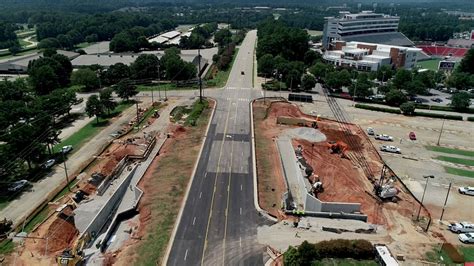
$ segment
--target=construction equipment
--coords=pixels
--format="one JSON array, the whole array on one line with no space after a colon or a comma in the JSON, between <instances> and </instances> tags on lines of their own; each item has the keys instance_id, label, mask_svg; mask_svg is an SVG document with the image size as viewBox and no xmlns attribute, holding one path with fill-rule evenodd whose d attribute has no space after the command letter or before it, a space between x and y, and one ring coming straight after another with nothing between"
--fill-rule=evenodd
<instances>
[{"instance_id":1,"label":"construction equipment","mask_svg":"<svg viewBox=\"0 0 474 266\"><path fill-rule=\"evenodd\" d=\"M10 220L8 220L5 218L2 220L0 220L0 239L4 238L8 232L12 229L12 224L14 223Z\"/></svg>"},{"instance_id":2,"label":"construction equipment","mask_svg":"<svg viewBox=\"0 0 474 266\"><path fill-rule=\"evenodd\" d=\"M348 149L348 145L345 143L341 141L336 142L332 141L333 142L328 142L328 148L331 152L333 154L341 154L341 158L348 158L346 151Z\"/></svg>"},{"instance_id":3,"label":"construction equipment","mask_svg":"<svg viewBox=\"0 0 474 266\"><path fill-rule=\"evenodd\" d=\"M87 232L83 237L77 239L74 244L72 248L65 249L57 258L57 264L61 266L71 266L82 265L83 263L84 257L83 250L86 244L91 240L90 236Z\"/></svg>"},{"instance_id":4,"label":"construction equipment","mask_svg":"<svg viewBox=\"0 0 474 266\"><path fill-rule=\"evenodd\" d=\"M381 175L379 182L374 184L374 191L377 196L383 200L390 200L393 202L397 202L398 200L397 196L399 192L397 188L393 186L394 180L390 177L386 177L388 168L384 165L383 164Z\"/></svg>"}]
</instances>

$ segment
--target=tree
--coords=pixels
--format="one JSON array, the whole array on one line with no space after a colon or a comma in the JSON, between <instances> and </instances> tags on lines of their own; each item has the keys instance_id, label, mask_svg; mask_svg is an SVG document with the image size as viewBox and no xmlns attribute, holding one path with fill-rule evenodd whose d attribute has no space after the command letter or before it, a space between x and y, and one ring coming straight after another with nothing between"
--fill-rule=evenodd
<instances>
[{"instance_id":1,"label":"tree","mask_svg":"<svg viewBox=\"0 0 474 266\"><path fill-rule=\"evenodd\" d=\"M385 82L392 78L393 74L393 72L392 68L388 65L383 65L377 70L376 75L377 80L384 82Z\"/></svg>"},{"instance_id":2,"label":"tree","mask_svg":"<svg viewBox=\"0 0 474 266\"><path fill-rule=\"evenodd\" d=\"M99 123L99 117L103 116L105 112L104 113L105 109L103 103L102 103L97 95L91 95L88 99L86 104L86 108L85 110L89 117L96 116L96 123Z\"/></svg>"},{"instance_id":3,"label":"tree","mask_svg":"<svg viewBox=\"0 0 474 266\"><path fill-rule=\"evenodd\" d=\"M304 56L304 60L303 60L306 66L311 66L315 64L316 62L320 62L322 60L322 56L321 54L317 52L312 50L308 50L305 54Z\"/></svg>"},{"instance_id":4,"label":"tree","mask_svg":"<svg viewBox=\"0 0 474 266\"><path fill-rule=\"evenodd\" d=\"M39 49L52 48L59 48L62 46L56 38L45 38L47 39L43 39L39 42L38 47Z\"/></svg>"},{"instance_id":5,"label":"tree","mask_svg":"<svg viewBox=\"0 0 474 266\"><path fill-rule=\"evenodd\" d=\"M214 42L218 43L219 46L223 46L230 43L232 40L232 34L227 28L225 29L221 29L216 32L214 36Z\"/></svg>"},{"instance_id":6,"label":"tree","mask_svg":"<svg viewBox=\"0 0 474 266\"><path fill-rule=\"evenodd\" d=\"M396 89L392 89L387 93L386 94L385 99L387 104L395 106L399 106L403 103L407 101L406 96L400 90Z\"/></svg>"},{"instance_id":7,"label":"tree","mask_svg":"<svg viewBox=\"0 0 474 266\"><path fill-rule=\"evenodd\" d=\"M267 55L263 55L259 60L258 58L258 73L260 74L267 75L268 78L273 72L275 65L274 67L274 63L273 56L270 54L265 54Z\"/></svg>"},{"instance_id":8,"label":"tree","mask_svg":"<svg viewBox=\"0 0 474 266\"><path fill-rule=\"evenodd\" d=\"M88 68L82 68L72 73L71 80L74 85L79 85L83 86L85 91L91 91L99 88L100 83L96 73L92 70Z\"/></svg>"},{"instance_id":9,"label":"tree","mask_svg":"<svg viewBox=\"0 0 474 266\"><path fill-rule=\"evenodd\" d=\"M304 89L302 90L309 91L313 89L316 84L316 80L315 79L312 75L308 74L304 74L302 77L301 86Z\"/></svg>"},{"instance_id":10,"label":"tree","mask_svg":"<svg viewBox=\"0 0 474 266\"><path fill-rule=\"evenodd\" d=\"M451 104L450 104L454 109L459 110L463 110L467 109L470 105L470 94L464 91L460 91L462 92L455 93L452 97Z\"/></svg>"},{"instance_id":11,"label":"tree","mask_svg":"<svg viewBox=\"0 0 474 266\"><path fill-rule=\"evenodd\" d=\"M29 79L36 92L40 95L45 95L60 87L59 83L59 79L54 70L51 66L46 65L35 67L29 71Z\"/></svg>"},{"instance_id":12,"label":"tree","mask_svg":"<svg viewBox=\"0 0 474 266\"><path fill-rule=\"evenodd\" d=\"M405 90L408 84L408 83L412 81L412 74L410 71L403 69L398 69L396 73L394 78L393 78L392 82L395 87L396 88L400 90Z\"/></svg>"},{"instance_id":13,"label":"tree","mask_svg":"<svg viewBox=\"0 0 474 266\"><path fill-rule=\"evenodd\" d=\"M297 69L294 68L290 70L286 76L285 74L285 82L288 88L291 90L298 88L298 86L301 82L301 80L302 72L301 72Z\"/></svg>"},{"instance_id":14,"label":"tree","mask_svg":"<svg viewBox=\"0 0 474 266\"><path fill-rule=\"evenodd\" d=\"M471 48L465 55L463 59L461 61L458 68L458 71L461 72L472 74L474 74L474 48Z\"/></svg>"},{"instance_id":15,"label":"tree","mask_svg":"<svg viewBox=\"0 0 474 266\"><path fill-rule=\"evenodd\" d=\"M139 93L135 85L131 84L130 83L130 82L126 80L121 80L115 87L115 91L119 97L126 101L128 101L130 97L132 97Z\"/></svg>"},{"instance_id":16,"label":"tree","mask_svg":"<svg viewBox=\"0 0 474 266\"><path fill-rule=\"evenodd\" d=\"M453 87L459 89L465 89L463 88L474 86L472 77L468 73L456 71L452 74L449 77L446 81L446 85L449 87Z\"/></svg>"},{"instance_id":17,"label":"tree","mask_svg":"<svg viewBox=\"0 0 474 266\"><path fill-rule=\"evenodd\" d=\"M131 64L130 68L131 74L134 79L144 79L157 78L158 76L158 66L160 62L156 56L152 54L142 54Z\"/></svg>"},{"instance_id":18,"label":"tree","mask_svg":"<svg viewBox=\"0 0 474 266\"><path fill-rule=\"evenodd\" d=\"M287 251L283 254L284 264L285 265L292 265L290 266L297 265L301 265L300 258L300 256L298 252L298 249L292 246L290 246Z\"/></svg>"},{"instance_id":19,"label":"tree","mask_svg":"<svg viewBox=\"0 0 474 266\"><path fill-rule=\"evenodd\" d=\"M123 31L119 33L114 36L110 42L109 46L110 50L117 53L131 51L138 51L138 45L136 39L133 35L128 32Z\"/></svg>"},{"instance_id":20,"label":"tree","mask_svg":"<svg viewBox=\"0 0 474 266\"><path fill-rule=\"evenodd\" d=\"M405 115L413 115L415 111L415 104L412 102L406 102L402 104L401 103L400 108L401 112Z\"/></svg>"},{"instance_id":21,"label":"tree","mask_svg":"<svg viewBox=\"0 0 474 266\"><path fill-rule=\"evenodd\" d=\"M130 78L131 73L130 72L130 68L126 65L122 63L117 63L115 64L110 66L107 70L104 75L105 78L105 82L110 85L115 84L122 80L129 78Z\"/></svg>"},{"instance_id":22,"label":"tree","mask_svg":"<svg viewBox=\"0 0 474 266\"><path fill-rule=\"evenodd\" d=\"M365 98L374 94L372 89L373 85L371 81L370 81L367 73L362 73L357 76L357 77L356 81L349 87L349 93L354 96L354 91L356 97Z\"/></svg>"},{"instance_id":23,"label":"tree","mask_svg":"<svg viewBox=\"0 0 474 266\"><path fill-rule=\"evenodd\" d=\"M19 46L18 42L15 43L11 46L8 48L9 52L13 55L16 55L21 49L20 44Z\"/></svg>"},{"instance_id":24,"label":"tree","mask_svg":"<svg viewBox=\"0 0 474 266\"><path fill-rule=\"evenodd\" d=\"M309 72L314 76L319 79L323 79L326 75L329 70L331 70L330 66L327 65L321 62L317 62L316 64L309 68Z\"/></svg>"},{"instance_id":25,"label":"tree","mask_svg":"<svg viewBox=\"0 0 474 266\"><path fill-rule=\"evenodd\" d=\"M99 93L99 97L100 101L104 107L108 114L110 114L110 111L114 110L117 105L117 104L112 98L113 89L111 88L105 88Z\"/></svg>"}]
</instances>

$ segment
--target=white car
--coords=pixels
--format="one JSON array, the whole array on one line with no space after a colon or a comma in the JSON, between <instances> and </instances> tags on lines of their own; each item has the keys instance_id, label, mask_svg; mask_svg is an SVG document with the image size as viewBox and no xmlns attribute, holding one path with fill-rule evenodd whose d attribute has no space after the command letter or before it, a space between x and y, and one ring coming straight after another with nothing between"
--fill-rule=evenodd
<instances>
[{"instance_id":1,"label":"white car","mask_svg":"<svg viewBox=\"0 0 474 266\"><path fill-rule=\"evenodd\" d=\"M385 134L377 134L376 136L375 134L375 139L379 140L388 141L393 141L393 137Z\"/></svg>"},{"instance_id":2,"label":"white car","mask_svg":"<svg viewBox=\"0 0 474 266\"><path fill-rule=\"evenodd\" d=\"M17 181L13 183L8 187L8 191L15 192L20 190L28 184L28 181L26 180L21 180Z\"/></svg>"},{"instance_id":3,"label":"white car","mask_svg":"<svg viewBox=\"0 0 474 266\"><path fill-rule=\"evenodd\" d=\"M448 226L449 230L455 233L474 233L474 224L467 222L462 222L458 223L452 223Z\"/></svg>"},{"instance_id":4,"label":"white car","mask_svg":"<svg viewBox=\"0 0 474 266\"><path fill-rule=\"evenodd\" d=\"M61 152L64 154L67 154L68 153L73 149L72 145L66 145L68 146L64 146L61 148Z\"/></svg>"},{"instance_id":5,"label":"white car","mask_svg":"<svg viewBox=\"0 0 474 266\"><path fill-rule=\"evenodd\" d=\"M459 191L460 195L461 194L467 195L474 196L474 187L459 187L458 191Z\"/></svg>"},{"instance_id":6,"label":"white car","mask_svg":"<svg viewBox=\"0 0 474 266\"><path fill-rule=\"evenodd\" d=\"M467 233L463 234L459 234L458 237L461 242L466 243L474 243L474 234L472 233Z\"/></svg>"},{"instance_id":7,"label":"white car","mask_svg":"<svg viewBox=\"0 0 474 266\"><path fill-rule=\"evenodd\" d=\"M56 162L55 159L49 159L51 160L47 160L42 166L42 168L47 169L51 168Z\"/></svg>"},{"instance_id":8,"label":"white car","mask_svg":"<svg viewBox=\"0 0 474 266\"><path fill-rule=\"evenodd\" d=\"M374 135L375 133L374 129L370 127L368 128L367 129L367 134L370 135Z\"/></svg>"},{"instance_id":9,"label":"white car","mask_svg":"<svg viewBox=\"0 0 474 266\"><path fill-rule=\"evenodd\" d=\"M393 146L383 145L380 147L381 152L382 151L388 152L401 154L401 149L397 147Z\"/></svg>"}]
</instances>

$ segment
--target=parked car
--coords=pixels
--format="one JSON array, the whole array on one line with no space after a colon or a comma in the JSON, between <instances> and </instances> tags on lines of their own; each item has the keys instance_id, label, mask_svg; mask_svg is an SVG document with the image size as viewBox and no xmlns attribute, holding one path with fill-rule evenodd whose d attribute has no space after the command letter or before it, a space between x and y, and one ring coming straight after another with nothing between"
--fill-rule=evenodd
<instances>
[{"instance_id":1,"label":"parked car","mask_svg":"<svg viewBox=\"0 0 474 266\"><path fill-rule=\"evenodd\" d=\"M55 159L52 159L48 160L44 163L43 163L41 167L44 169L48 169L52 167L56 162Z\"/></svg>"},{"instance_id":2,"label":"parked car","mask_svg":"<svg viewBox=\"0 0 474 266\"><path fill-rule=\"evenodd\" d=\"M459 240L463 243L474 243L474 234L470 233L467 233L463 234L459 234L458 236Z\"/></svg>"},{"instance_id":3,"label":"parked car","mask_svg":"<svg viewBox=\"0 0 474 266\"><path fill-rule=\"evenodd\" d=\"M415 132L410 132L409 135L409 139L412 140L416 140L416 136Z\"/></svg>"},{"instance_id":4,"label":"parked car","mask_svg":"<svg viewBox=\"0 0 474 266\"><path fill-rule=\"evenodd\" d=\"M388 141L393 141L393 137L385 134L377 134L376 136L375 134L375 139L379 140Z\"/></svg>"},{"instance_id":5,"label":"parked car","mask_svg":"<svg viewBox=\"0 0 474 266\"><path fill-rule=\"evenodd\" d=\"M16 192L21 190L23 188L28 184L28 181L26 180L20 180L13 183L8 187L8 191L12 192Z\"/></svg>"},{"instance_id":6,"label":"parked car","mask_svg":"<svg viewBox=\"0 0 474 266\"><path fill-rule=\"evenodd\" d=\"M461 222L459 223L452 223L448 226L449 230L455 233L469 233L474 232L474 224L467 222Z\"/></svg>"},{"instance_id":7,"label":"parked car","mask_svg":"<svg viewBox=\"0 0 474 266\"><path fill-rule=\"evenodd\" d=\"M381 152L382 151L388 152L401 154L401 149L397 147L393 146L383 145L380 147Z\"/></svg>"},{"instance_id":8,"label":"parked car","mask_svg":"<svg viewBox=\"0 0 474 266\"><path fill-rule=\"evenodd\" d=\"M374 129L370 127L368 128L367 129L367 134L370 135L374 135L375 133Z\"/></svg>"},{"instance_id":9,"label":"parked car","mask_svg":"<svg viewBox=\"0 0 474 266\"><path fill-rule=\"evenodd\" d=\"M61 152L64 154L66 154L70 152L73 148L73 146L71 145L65 145L67 146L63 146L61 149Z\"/></svg>"},{"instance_id":10,"label":"parked car","mask_svg":"<svg viewBox=\"0 0 474 266\"><path fill-rule=\"evenodd\" d=\"M443 102L444 101L440 98L432 98L431 101L439 103Z\"/></svg>"},{"instance_id":11,"label":"parked car","mask_svg":"<svg viewBox=\"0 0 474 266\"><path fill-rule=\"evenodd\" d=\"M467 195L474 196L474 187L459 187L458 192L461 194Z\"/></svg>"}]
</instances>

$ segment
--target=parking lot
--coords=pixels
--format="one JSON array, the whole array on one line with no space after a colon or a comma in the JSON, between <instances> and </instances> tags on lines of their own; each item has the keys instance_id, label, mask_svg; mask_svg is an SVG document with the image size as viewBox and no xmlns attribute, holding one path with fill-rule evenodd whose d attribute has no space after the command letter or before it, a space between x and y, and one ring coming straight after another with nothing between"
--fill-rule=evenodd
<instances>
[{"instance_id":1,"label":"parking lot","mask_svg":"<svg viewBox=\"0 0 474 266\"><path fill-rule=\"evenodd\" d=\"M371 136L372 142L378 150L381 145L393 145L401 149L401 154L380 152L387 165L393 169L406 184L417 198L421 200L426 182L425 176L433 174L434 178L429 180L424 199L425 203L436 221L440 218L447 192L448 184L452 181L452 188L447 203L443 219L447 221L474 221L474 197L461 195L457 191L459 186L474 186L474 179L447 173L444 167L454 167L466 170L474 170L473 167L458 165L435 159L435 157L444 154L428 150L426 146L437 146L439 137L440 146L468 150L474 150L474 123L466 121L456 121L446 120L443 127L443 131L440 139L440 131L444 120L420 117L408 117L401 115L378 112L355 108L352 101L342 99L338 99L340 106L344 108L349 118L364 129L372 127L376 134L387 134L393 137L393 142L380 141ZM315 114L325 117L334 118L323 96L319 95L312 95L315 101L311 104L303 103L298 103L306 113ZM413 141L409 139L409 132L415 132L417 139ZM413 215L417 214L417 206L413 206ZM456 155L449 156L464 157Z\"/></svg>"}]
</instances>

